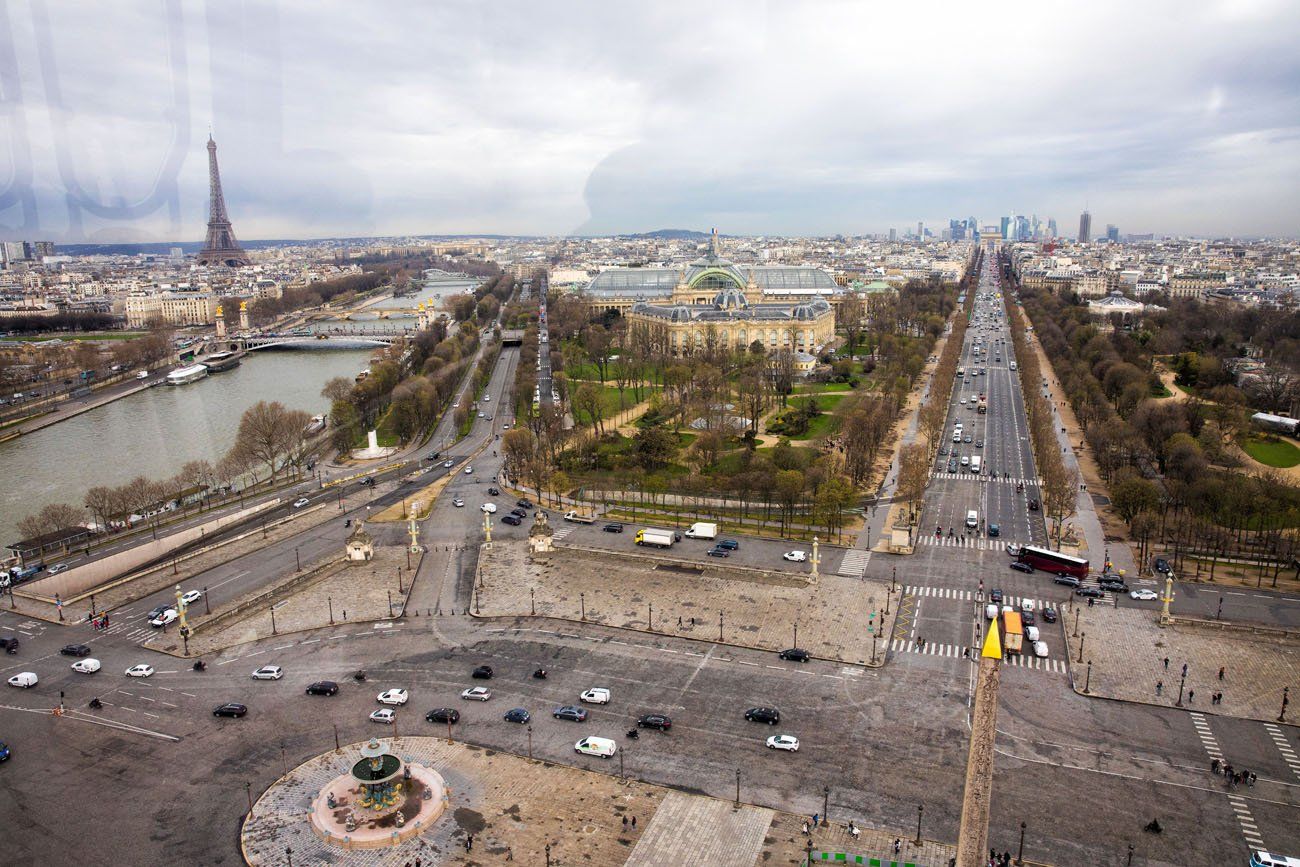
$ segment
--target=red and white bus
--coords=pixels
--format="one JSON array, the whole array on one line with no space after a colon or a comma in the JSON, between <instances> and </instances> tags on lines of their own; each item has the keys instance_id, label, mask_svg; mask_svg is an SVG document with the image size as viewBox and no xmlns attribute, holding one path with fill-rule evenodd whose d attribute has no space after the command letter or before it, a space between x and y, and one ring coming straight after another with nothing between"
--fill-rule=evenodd
<instances>
[{"instance_id":1,"label":"red and white bus","mask_svg":"<svg viewBox=\"0 0 1300 867\"><path fill-rule=\"evenodd\" d=\"M1022 546L1019 551L1017 559L1038 569L1051 572L1055 574L1062 573L1084 579L1089 574L1089 560L1033 546Z\"/></svg>"}]
</instances>

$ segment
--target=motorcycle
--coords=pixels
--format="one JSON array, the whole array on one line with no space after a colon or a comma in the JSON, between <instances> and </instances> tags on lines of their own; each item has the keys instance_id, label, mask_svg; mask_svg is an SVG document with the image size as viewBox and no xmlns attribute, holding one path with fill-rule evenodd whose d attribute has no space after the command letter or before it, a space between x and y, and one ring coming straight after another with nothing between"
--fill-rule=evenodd
<instances>
[{"instance_id":1,"label":"motorcycle","mask_svg":"<svg viewBox=\"0 0 1300 867\"><path fill-rule=\"evenodd\" d=\"M357 682L364 682L366 679L366 675L364 671L357 671L353 676Z\"/></svg>"},{"instance_id":2,"label":"motorcycle","mask_svg":"<svg viewBox=\"0 0 1300 867\"><path fill-rule=\"evenodd\" d=\"M194 671L205 671L207 666L205 662L201 660L196 660L192 667Z\"/></svg>"},{"instance_id":3,"label":"motorcycle","mask_svg":"<svg viewBox=\"0 0 1300 867\"><path fill-rule=\"evenodd\" d=\"M626 733L626 737L634 740L639 738L639 730L636 728L632 728Z\"/></svg>"},{"instance_id":4,"label":"motorcycle","mask_svg":"<svg viewBox=\"0 0 1300 867\"><path fill-rule=\"evenodd\" d=\"M352 520L350 519L346 519L345 522L345 528L350 528L352 524Z\"/></svg>"},{"instance_id":5,"label":"motorcycle","mask_svg":"<svg viewBox=\"0 0 1300 867\"><path fill-rule=\"evenodd\" d=\"M547 673L545 669L539 668L533 672L533 678L540 679L546 679Z\"/></svg>"}]
</instances>

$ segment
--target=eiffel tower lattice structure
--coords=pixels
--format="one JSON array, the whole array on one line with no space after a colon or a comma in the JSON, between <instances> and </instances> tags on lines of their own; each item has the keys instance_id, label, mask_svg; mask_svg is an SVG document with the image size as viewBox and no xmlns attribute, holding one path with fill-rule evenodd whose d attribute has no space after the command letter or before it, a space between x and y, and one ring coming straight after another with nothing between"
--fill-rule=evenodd
<instances>
[{"instance_id":1,"label":"eiffel tower lattice structure","mask_svg":"<svg viewBox=\"0 0 1300 867\"><path fill-rule=\"evenodd\" d=\"M197 264L202 265L213 265L233 267L249 265L251 261L237 240L226 211L217 161L215 141L210 136L207 144L210 182L210 213L204 246L197 256Z\"/></svg>"}]
</instances>

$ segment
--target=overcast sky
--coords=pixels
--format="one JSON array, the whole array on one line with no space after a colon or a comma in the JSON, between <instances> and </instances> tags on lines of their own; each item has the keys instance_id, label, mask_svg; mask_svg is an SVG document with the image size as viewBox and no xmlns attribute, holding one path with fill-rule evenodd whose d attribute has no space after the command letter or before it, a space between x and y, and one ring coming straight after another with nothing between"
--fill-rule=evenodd
<instances>
[{"instance_id":1,"label":"overcast sky","mask_svg":"<svg viewBox=\"0 0 1300 867\"><path fill-rule=\"evenodd\" d=\"M1081 208L1090 206L1095 233L1114 222L1125 232L1300 235L1300 3L1278 0L1023 2L571 2L119 2L47 2L0 4L0 90L8 102L0 117L0 234L27 239L201 241L207 216L206 138L210 126L218 143L228 210L241 239L439 233L587 234L717 226L730 234L852 234L974 216L987 223L1011 212L1056 217L1063 233L1074 234Z\"/></svg>"}]
</instances>

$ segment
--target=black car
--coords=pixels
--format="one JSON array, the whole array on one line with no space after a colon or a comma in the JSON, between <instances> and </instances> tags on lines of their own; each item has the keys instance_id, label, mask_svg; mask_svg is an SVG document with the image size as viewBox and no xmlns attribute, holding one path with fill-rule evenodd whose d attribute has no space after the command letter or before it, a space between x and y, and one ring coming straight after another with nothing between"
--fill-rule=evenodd
<instances>
[{"instance_id":1,"label":"black car","mask_svg":"<svg viewBox=\"0 0 1300 867\"><path fill-rule=\"evenodd\" d=\"M948 446L944 445L939 448L938 453L939 456L946 456L949 454L949 450Z\"/></svg>"},{"instance_id":2,"label":"black car","mask_svg":"<svg viewBox=\"0 0 1300 867\"><path fill-rule=\"evenodd\" d=\"M496 486L492 486L487 489L488 494L492 496L496 496L500 495L500 491Z\"/></svg>"},{"instance_id":3,"label":"black car","mask_svg":"<svg viewBox=\"0 0 1300 867\"><path fill-rule=\"evenodd\" d=\"M502 522L512 525L517 526L521 525L522 519L519 517L512 514L507 514L502 517Z\"/></svg>"},{"instance_id":4,"label":"black car","mask_svg":"<svg viewBox=\"0 0 1300 867\"><path fill-rule=\"evenodd\" d=\"M1058 619L1057 610L1049 606L1043 608L1040 612L1045 623L1056 623Z\"/></svg>"},{"instance_id":5,"label":"black car","mask_svg":"<svg viewBox=\"0 0 1300 867\"><path fill-rule=\"evenodd\" d=\"M426 720L431 723L453 724L458 722L460 717L458 710L452 708L440 707L428 711L425 716Z\"/></svg>"},{"instance_id":6,"label":"black car","mask_svg":"<svg viewBox=\"0 0 1300 867\"><path fill-rule=\"evenodd\" d=\"M374 487L376 484L376 480L372 477L366 477L361 480L360 484L364 486Z\"/></svg>"},{"instance_id":7,"label":"black car","mask_svg":"<svg viewBox=\"0 0 1300 867\"><path fill-rule=\"evenodd\" d=\"M988 536L992 538L1000 536L1000 527L997 523L988 524Z\"/></svg>"},{"instance_id":8,"label":"black car","mask_svg":"<svg viewBox=\"0 0 1300 867\"><path fill-rule=\"evenodd\" d=\"M525 498L522 498L517 501L516 505L521 508L526 509L531 509L535 506L531 501Z\"/></svg>"},{"instance_id":9,"label":"black car","mask_svg":"<svg viewBox=\"0 0 1300 867\"><path fill-rule=\"evenodd\" d=\"M602 529L606 532L615 533L622 533L624 530L624 525L619 522L612 522L604 525Z\"/></svg>"},{"instance_id":10,"label":"black car","mask_svg":"<svg viewBox=\"0 0 1300 867\"><path fill-rule=\"evenodd\" d=\"M1080 584L1080 580L1074 576L1067 575L1063 573L1058 573L1054 578L1054 583L1073 588L1078 588Z\"/></svg>"},{"instance_id":11,"label":"black car","mask_svg":"<svg viewBox=\"0 0 1300 867\"><path fill-rule=\"evenodd\" d=\"M1021 616L1022 622L1024 626L1032 626L1036 625L1036 617L1034 612L1029 610L1021 610Z\"/></svg>"},{"instance_id":12,"label":"black car","mask_svg":"<svg viewBox=\"0 0 1300 867\"><path fill-rule=\"evenodd\" d=\"M956 472L958 464L957 458L950 458L947 465L947 472Z\"/></svg>"},{"instance_id":13,"label":"black car","mask_svg":"<svg viewBox=\"0 0 1300 867\"><path fill-rule=\"evenodd\" d=\"M8 638L0 637L0 649L2 649L9 654L16 654L19 649L19 639L15 638Z\"/></svg>"},{"instance_id":14,"label":"black car","mask_svg":"<svg viewBox=\"0 0 1300 867\"><path fill-rule=\"evenodd\" d=\"M806 650L799 648L790 648L784 650L779 653L779 658L786 661L809 662L810 656Z\"/></svg>"},{"instance_id":15,"label":"black car","mask_svg":"<svg viewBox=\"0 0 1300 867\"><path fill-rule=\"evenodd\" d=\"M1028 501L1028 509L1031 511L1038 511L1040 507L1040 503L1038 499L1033 498Z\"/></svg>"},{"instance_id":16,"label":"black car","mask_svg":"<svg viewBox=\"0 0 1300 867\"><path fill-rule=\"evenodd\" d=\"M1076 595L1087 598L1103 598L1104 592L1100 587L1084 586L1080 586L1075 589Z\"/></svg>"},{"instance_id":17,"label":"black car","mask_svg":"<svg viewBox=\"0 0 1300 867\"><path fill-rule=\"evenodd\" d=\"M63 647L60 651L61 655L77 657L84 657L89 655L92 651L88 645L82 644L71 644Z\"/></svg>"},{"instance_id":18,"label":"black car","mask_svg":"<svg viewBox=\"0 0 1300 867\"><path fill-rule=\"evenodd\" d=\"M1129 587L1123 580L1119 579L1109 580L1103 579L1099 581L1099 586L1101 590L1121 593L1125 593L1129 592Z\"/></svg>"},{"instance_id":19,"label":"black car","mask_svg":"<svg viewBox=\"0 0 1300 867\"><path fill-rule=\"evenodd\" d=\"M710 549L705 553L709 556L714 557L720 557L724 558L729 557L730 552L726 549L716 546Z\"/></svg>"},{"instance_id":20,"label":"black car","mask_svg":"<svg viewBox=\"0 0 1300 867\"><path fill-rule=\"evenodd\" d=\"M309 695L315 695L332 696L337 694L339 688L337 683L332 681L319 681L311 684L306 688L305 693Z\"/></svg>"},{"instance_id":21,"label":"black car","mask_svg":"<svg viewBox=\"0 0 1300 867\"><path fill-rule=\"evenodd\" d=\"M436 451L426 456L426 461L436 461L441 459L441 453Z\"/></svg>"},{"instance_id":22,"label":"black car","mask_svg":"<svg viewBox=\"0 0 1300 867\"><path fill-rule=\"evenodd\" d=\"M1154 570L1163 574L1170 574L1172 570L1167 560L1161 557L1157 557L1154 561Z\"/></svg>"},{"instance_id":23,"label":"black car","mask_svg":"<svg viewBox=\"0 0 1300 867\"><path fill-rule=\"evenodd\" d=\"M778 710L774 708L762 707L755 707L746 711L744 715L746 720L754 722L759 722L774 725L780 722L780 714Z\"/></svg>"},{"instance_id":24,"label":"black car","mask_svg":"<svg viewBox=\"0 0 1300 867\"><path fill-rule=\"evenodd\" d=\"M169 610L172 606L168 604L163 604L156 607L147 613L145 620L152 620L157 618L162 615L165 611Z\"/></svg>"},{"instance_id":25,"label":"black car","mask_svg":"<svg viewBox=\"0 0 1300 867\"><path fill-rule=\"evenodd\" d=\"M738 541L734 540L720 540L714 544L716 548L724 549L730 551L734 551L738 550L740 546Z\"/></svg>"},{"instance_id":26,"label":"black car","mask_svg":"<svg viewBox=\"0 0 1300 867\"><path fill-rule=\"evenodd\" d=\"M494 673L492 667L487 665L482 665L475 668L470 676L474 679L491 679Z\"/></svg>"},{"instance_id":27,"label":"black car","mask_svg":"<svg viewBox=\"0 0 1300 867\"><path fill-rule=\"evenodd\" d=\"M577 722L585 722L589 714L585 708L574 706L563 706L556 709L553 713L554 719L562 719Z\"/></svg>"},{"instance_id":28,"label":"black car","mask_svg":"<svg viewBox=\"0 0 1300 867\"><path fill-rule=\"evenodd\" d=\"M531 718L527 710L523 708L513 708L505 713L503 717L505 721L522 724L528 723Z\"/></svg>"},{"instance_id":29,"label":"black car","mask_svg":"<svg viewBox=\"0 0 1300 867\"><path fill-rule=\"evenodd\" d=\"M672 722L668 716L663 714L648 714L640 717L637 722L637 726L641 728L653 728L662 731L666 731L671 728Z\"/></svg>"},{"instance_id":30,"label":"black car","mask_svg":"<svg viewBox=\"0 0 1300 867\"><path fill-rule=\"evenodd\" d=\"M245 705L231 702L220 705L215 708L213 712L213 716L224 717L242 717L246 715L248 709Z\"/></svg>"},{"instance_id":31,"label":"black car","mask_svg":"<svg viewBox=\"0 0 1300 867\"><path fill-rule=\"evenodd\" d=\"M527 517L527 513L524 509L516 507L508 514L518 518L522 518Z\"/></svg>"},{"instance_id":32,"label":"black car","mask_svg":"<svg viewBox=\"0 0 1300 867\"><path fill-rule=\"evenodd\" d=\"M1003 600L1003 594L1001 588L994 588L990 590L989 598L990 602L997 604L1001 604Z\"/></svg>"},{"instance_id":33,"label":"black car","mask_svg":"<svg viewBox=\"0 0 1300 867\"><path fill-rule=\"evenodd\" d=\"M1014 561L1009 564L1011 569L1027 574L1032 573L1036 570L1032 565L1018 561Z\"/></svg>"}]
</instances>

